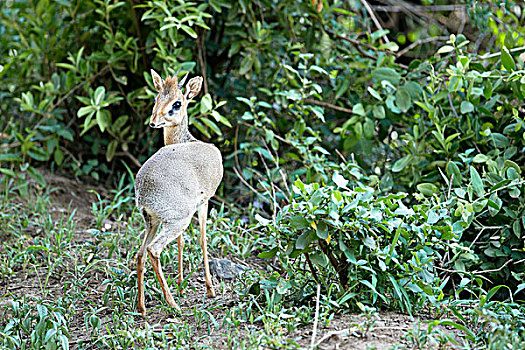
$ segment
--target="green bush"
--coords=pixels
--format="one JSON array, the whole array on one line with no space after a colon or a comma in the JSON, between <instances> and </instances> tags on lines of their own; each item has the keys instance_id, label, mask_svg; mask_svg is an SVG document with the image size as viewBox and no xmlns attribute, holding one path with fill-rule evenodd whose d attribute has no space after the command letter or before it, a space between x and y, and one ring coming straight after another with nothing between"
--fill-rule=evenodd
<instances>
[{"instance_id":1,"label":"green bush","mask_svg":"<svg viewBox=\"0 0 525 350\"><path fill-rule=\"evenodd\" d=\"M259 256L267 258L279 253L284 254L280 259L306 259L312 274L319 284L335 279L342 285L345 295L344 300L351 300L353 305L357 302L379 303L411 312L413 304L424 303L427 298L435 302L443 297L442 288L444 284L434 266L440 261L450 242L456 238L452 230L449 211L441 205L431 207L424 205L409 208L402 202L408 198L406 194L378 195L374 188L359 186L348 187L348 180L336 172L333 177L334 185L321 186L315 183L309 185L297 180L293 187L294 197L291 204L285 207L278 213L275 225L276 239L278 246Z\"/></svg>"}]
</instances>

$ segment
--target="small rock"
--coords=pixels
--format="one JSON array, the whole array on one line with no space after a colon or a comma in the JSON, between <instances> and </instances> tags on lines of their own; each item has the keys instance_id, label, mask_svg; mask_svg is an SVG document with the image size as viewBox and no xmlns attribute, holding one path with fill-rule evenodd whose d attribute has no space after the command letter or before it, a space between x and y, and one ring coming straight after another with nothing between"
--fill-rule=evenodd
<instances>
[{"instance_id":1,"label":"small rock","mask_svg":"<svg viewBox=\"0 0 525 350\"><path fill-rule=\"evenodd\" d=\"M210 272L214 275L221 279L227 280L231 280L235 279L238 275L247 269L247 268L239 264L234 263L229 260L225 259L211 259L209 263Z\"/></svg>"}]
</instances>

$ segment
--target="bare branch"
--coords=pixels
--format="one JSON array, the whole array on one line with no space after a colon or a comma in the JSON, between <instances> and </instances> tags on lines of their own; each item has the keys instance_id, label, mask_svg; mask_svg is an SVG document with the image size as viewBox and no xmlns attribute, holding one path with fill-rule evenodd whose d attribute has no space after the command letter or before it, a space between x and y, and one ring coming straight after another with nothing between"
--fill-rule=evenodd
<instances>
[{"instance_id":1,"label":"bare branch","mask_svg":"<svg viewBox=\"0 0 525 350\"><path fill-rule=\"evenodd\" d=\"M457 10L464 10L466 7L466 5L460 5L454 4L456 5L434 5L430 6L416 5L411 5L411 7L418 11L425 12L451 12ZM374 11L379 12L387 12L391 13L396 12L403 12L406 10L402 6L392 5L388 6L378 5L372 5L371 7Z\"/></svg>"},{"instance_id":2,"label":"bare branch","mask_svg":"<svg viewBox=\"0 0 525 350\"><path fill-rule=\"evenodd\" d=\"M409 51L418 46L428 43L436 41L444 41L449 40L449 36L439 36L437 37L430 37L423 39L418 40L414 42L400 51L396 54L397 58L402 56L408 52Z\"/></svg>"},{"instance_id":3,"label":"bare branch","mask_svg":"<svg viewBox=\"0 0 525 350\"><path fill-rule=\"evenodd\" d=\"M324 107L326 107L335 110L351 114L354 112L350 109L346 108L335 105L332 104L327 102L314 100L312 99L305 99L304 101L305 103L309 103Z\"/></svg>"},{"instance_id":4,"label":"bare branch","mask_svg":"<svg viewBox=\"0 0 525 350\"><path fill-rule=\"evenodd\" d=\"M366 0L361 0L362 5L365 7L371 18L378 30L383 30L383 29L377 18L374 13L370 6L367 2ZM385 41L385 42L389 43L390 41L386 35L384 35L383 38Z\"/></svg>"}]
</instances>

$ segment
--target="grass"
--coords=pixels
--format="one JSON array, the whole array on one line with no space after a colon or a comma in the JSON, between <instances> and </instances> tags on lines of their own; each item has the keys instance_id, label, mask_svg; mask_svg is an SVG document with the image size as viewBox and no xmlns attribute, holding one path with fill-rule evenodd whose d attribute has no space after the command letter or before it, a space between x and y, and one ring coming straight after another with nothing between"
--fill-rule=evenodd
<instances>
[{"instance_id":1,"label":"grass","mask_svg":"<svg viewBox=\"0 0 525 350\"><path fill-rule=\"evenodd\" d=\"M59 188L41 189L31 187L25 191L13 180L3 176L0 182L0 226L2 234L0 261L0 344L5 349L93 349L164 348L201 349L230 348L239 349L282 348L289 349L306 348L310 344L312 325L317 317L320 331L316 340L336 329L344 338L331 337L325 340L357 345L362 340L364 349L374 347L371 335L381 331L390 336L390 348L519 349L525 342L523 331L525 309L522 303L490 300L494 293L465 301L457 299L446 304L442 312L434 308L435 319L385 323L391 318L400 317L411 320L409 315L388 316L384 311L360 303L360 312L350 312L343 290L335 283L324 287L319 299L319 314L315 312L316 292L306 272L297 263L294 268L294 281L303 280L301 285L289 285L286 271L279 271L279 261L268 262L255 258L261 247L271 246L273 237L263 236L256 225L242 224L240 220L228 218L223 208L213 209L210 214L208 233L211 256L241 259L253 268L233 282L215 281L219 297L211 300L205 299L202 275L202 256L193 224L188 231L185 253L185 297L177 299L183 310L178 311L168 307L148 263L145 283L148 314L145 319L136 312L136 288L135 255L141 243L142 219L134 207L131 189L123 179L118 189L106 196L94 190L88 193L94 201L90 209L83 212L53 201ZM163 251L161 259L172 291L176 292L177 251L175 244ZM85 215L89 224L81 224Z\"/></svg>"}]
</instances>

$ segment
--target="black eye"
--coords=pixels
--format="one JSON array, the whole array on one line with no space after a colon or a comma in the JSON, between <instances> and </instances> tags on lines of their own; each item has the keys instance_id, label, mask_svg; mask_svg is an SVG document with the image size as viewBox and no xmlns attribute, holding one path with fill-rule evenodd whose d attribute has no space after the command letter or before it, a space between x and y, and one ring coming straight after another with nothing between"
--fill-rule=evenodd
<instances>
[{"instance_id":1,"label":"black eye","mask_svg":"<svg viewBox=\"0 0 525 350\"><path fill-rule=\"evenodd\" d=\"M168 111L168 114L171 116L176 112L174 111L178 111L181 107L181 102L179 101L177 101L173 103L171 110Z\"/></svg>"}]
</instances>

